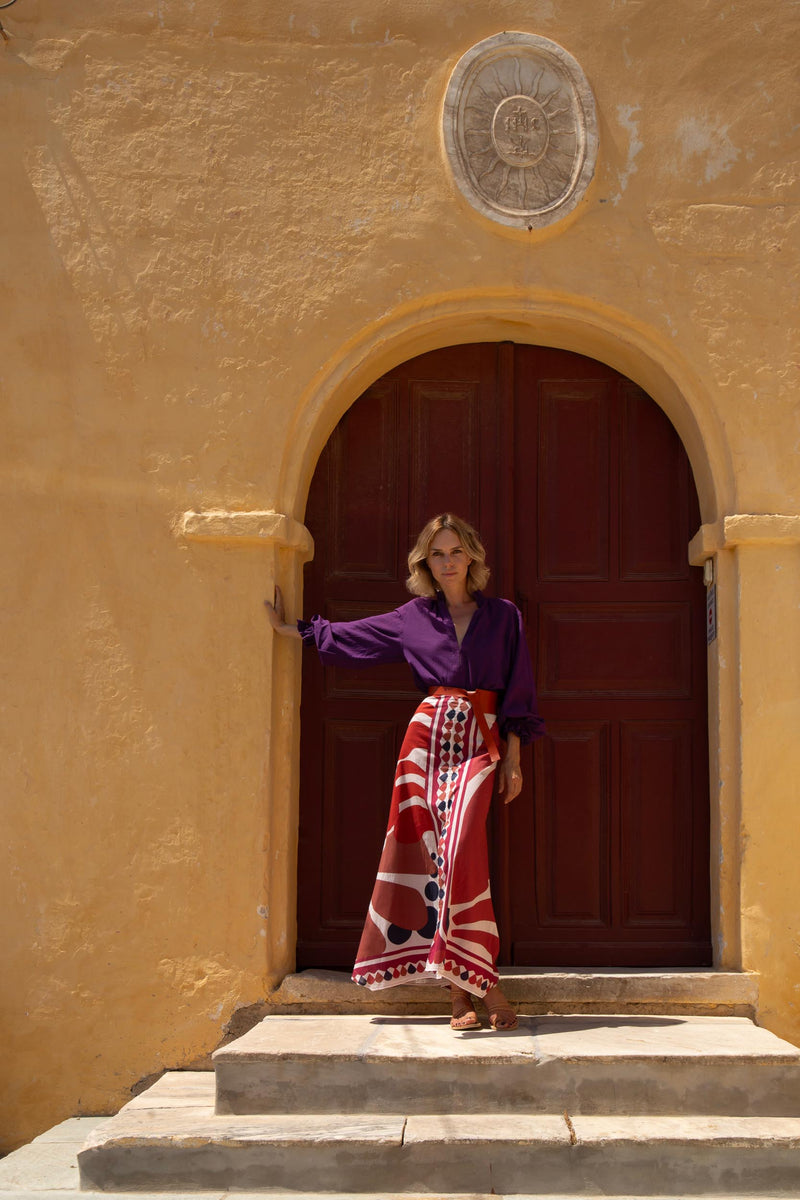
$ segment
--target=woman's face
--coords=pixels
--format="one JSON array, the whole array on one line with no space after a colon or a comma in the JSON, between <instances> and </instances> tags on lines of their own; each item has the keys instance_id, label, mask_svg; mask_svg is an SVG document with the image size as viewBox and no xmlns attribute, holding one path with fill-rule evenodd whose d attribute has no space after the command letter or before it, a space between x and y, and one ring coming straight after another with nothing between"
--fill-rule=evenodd
<instances>
[{"instance_id":1,"label":"woman's face","mask_svg":"<svg viewBox=\"0 0 800 1200\"><path fill-rule=\"evenodd\" d=\"M443 529L438 532L432 540L426 561L436 584L442 589L445 580L448 588L459 583L465 586L471 560L463 547L457 534L453 530Z\"/></svg>"}]
</instances>

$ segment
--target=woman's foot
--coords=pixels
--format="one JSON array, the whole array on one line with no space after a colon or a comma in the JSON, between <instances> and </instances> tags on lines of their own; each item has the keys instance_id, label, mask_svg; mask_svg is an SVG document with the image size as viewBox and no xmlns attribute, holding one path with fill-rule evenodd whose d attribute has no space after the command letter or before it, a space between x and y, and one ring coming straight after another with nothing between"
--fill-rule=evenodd
<instances>
[{"instance_id":1,"label":"woman's foot","mask_svg":"<svg viewBox=\"0 0 800 1200\"><path fill-rule=\"evenodd\" d=\"M480 1029L481 1023L475 1011L473 998L469 993L451 984L450 989L451 993L452 1013L450 1024L451 1029L458 1031L466 1031Z\"/></svg>"},{"instance_id":2,"label":"woman's foot","mask_svg":"<svg viewBox=\"0 0 800 1200\"><path fill-rule=\"evenodd\" d=\"M511 1031L519 1027L516 1013L498 986L489 989L484 998L484 1003L488 1014L491 1029L498 1031Z\"/></svg>"}]
</instances>

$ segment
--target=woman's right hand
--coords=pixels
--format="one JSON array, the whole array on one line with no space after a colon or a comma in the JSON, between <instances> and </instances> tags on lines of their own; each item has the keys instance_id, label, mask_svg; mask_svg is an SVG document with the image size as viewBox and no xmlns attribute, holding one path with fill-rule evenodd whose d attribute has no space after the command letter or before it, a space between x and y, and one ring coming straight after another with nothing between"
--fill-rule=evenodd
<instances>
[{"instance_id":1,"label":"woman's right hand","mask_svg":"<svg viewBox=\"0 0 800 1200\"><path fill-rule=\"evenodd\" d=\"M283 636L300 638L301 636L296 626L292 624L288 624L285 619L285 606L280 588L276 584L273 603L266 599L264 603L270 623L275 632Z\"/></svg>"}]
</instances>

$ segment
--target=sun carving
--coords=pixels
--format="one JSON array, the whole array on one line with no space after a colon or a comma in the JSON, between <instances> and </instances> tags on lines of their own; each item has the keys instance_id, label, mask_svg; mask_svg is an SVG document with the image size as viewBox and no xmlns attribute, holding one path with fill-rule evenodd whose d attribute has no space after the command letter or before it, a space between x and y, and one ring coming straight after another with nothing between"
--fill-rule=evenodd
<instances>
[{"instance_id":1,"label":"sun carving","mask_svg":"<svg viewBox=\"0 0 800 1200\"><path fill-rule=\"evenodd\" d=\"M476 208L500 222L530 229L552 223L575 207L593 175L597 141L593 96L577 62L554 42L526 33L505 33L486 40L469 50L455 67L445 99L444 120L445 145L458 185Z\"/></svg>"}]
</instances>

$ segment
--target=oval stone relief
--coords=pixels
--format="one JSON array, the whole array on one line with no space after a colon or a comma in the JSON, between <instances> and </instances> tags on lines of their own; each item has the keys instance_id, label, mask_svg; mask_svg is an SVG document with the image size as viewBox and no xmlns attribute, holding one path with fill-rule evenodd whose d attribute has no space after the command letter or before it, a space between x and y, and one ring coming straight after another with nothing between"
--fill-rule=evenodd
<instances>
[{"instance_id":1,"label":"oval stone relief","mask_svg":"<svg viewBox=\"0 0 800 1200\"><path fill-rule=\"evenodd\" d=\"M524 229L541 228L565 216L578 204L593 176L597 150L597 128L594 99L586 77L575 59L556 43L532 34L505 31L477 44L462 57L453 72L446 93L443 118L445 147L458 185L476 209L498 222Z\"/></svg>"}]
</instances>

